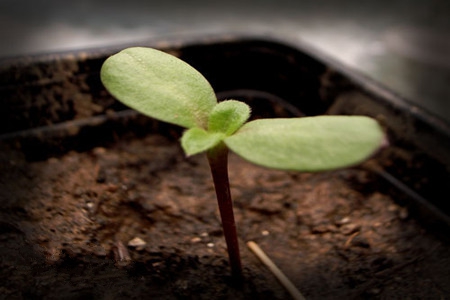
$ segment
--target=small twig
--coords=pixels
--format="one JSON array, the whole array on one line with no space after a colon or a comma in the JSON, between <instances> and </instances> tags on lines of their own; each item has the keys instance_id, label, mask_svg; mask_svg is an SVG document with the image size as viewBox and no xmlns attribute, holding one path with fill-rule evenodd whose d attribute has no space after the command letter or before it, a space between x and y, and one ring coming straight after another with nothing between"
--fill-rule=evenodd
<instances>
[{"instance_id":1,"label":"small twig","mask_svg":"<svg viewBox=\"0 0 450 300\"><path fill-rule=\"evenodd\" d=\"M124 267L129 265L131 261L131 257L127 249L124 245L120 240L116 240L114 244L114 254L117 265L121 267Z\"/></svg>"},{"instance_id":2,"label":"small twig","mask_svg":"<svg viewBox=\"0 0 450 300\"><path fill-rule=\"evenodd\" d=\"M359 231L355 232L347 239L347 240L344 245L344 249L350 248L349 247L350 245L353 240L359 233Z\"/></svg>"},{"instance_id":3,"label":"small twig","mask_svg":"<svg viewBox=\"0 0 450 300\"><path fill-rule=\"evenodd\" d=\"M287 290L295 300L305 300L304 296L300 292L288 278L284 274L273 262L255 242L250 241L246 244L254 254L260 259L262 263L266 265L269 269Z\"/></svg>"}]
</instances>

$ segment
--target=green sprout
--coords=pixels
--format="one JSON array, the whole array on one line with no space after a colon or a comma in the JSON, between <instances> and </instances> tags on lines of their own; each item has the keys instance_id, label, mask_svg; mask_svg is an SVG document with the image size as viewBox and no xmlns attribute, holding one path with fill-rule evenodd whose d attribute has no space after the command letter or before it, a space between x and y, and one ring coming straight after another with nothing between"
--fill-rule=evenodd
<instances>
[{"instance_id":1,"label":"green sprout","mask_svg":"<svg viewBox=\"0 0 450 300\"><path fill-rule=\"evenodd\" d=\"M214 91L209 82L195 69L185 62L169 54L152 48L133 47L124 50L108 58L104 63L101 70L101 80L111 94L126 105L150 117L186 128L181 139L182 148L188 156L206 152L213 178L233 278L238 279L242 278L242 269L228 177L227 160L229 149L251 162L265 167L277 169L309 172L330 170L355 165L362 162L371 156L384 144L385 136L379 124L374 119L364 116L319 116L313 117L261 119L247 122L251 111L247 104L234 100L218 102Z\"/></svg>"}]
</instances>

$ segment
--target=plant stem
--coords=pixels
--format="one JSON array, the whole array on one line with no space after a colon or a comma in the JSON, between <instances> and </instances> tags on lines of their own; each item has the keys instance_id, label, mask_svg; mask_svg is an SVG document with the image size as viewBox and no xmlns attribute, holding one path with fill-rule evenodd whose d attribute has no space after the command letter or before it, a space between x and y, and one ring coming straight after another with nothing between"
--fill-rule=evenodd
<instances>
[{"instance_id":1,"label":"plant stem","mask_svg":"<svg viewBox=\"0 0 450 300\"><path fill-rule=\"evenodd\" d=\"M242 279L242 268L238 241L236 227L233 210L233 205L230 190L228 175L228 149L224 143L221 143L207 152L207 156L212 174L220 212L224 234L227 246L232 276L235 281L239 283Z\"/></svg>"}]
</instances>

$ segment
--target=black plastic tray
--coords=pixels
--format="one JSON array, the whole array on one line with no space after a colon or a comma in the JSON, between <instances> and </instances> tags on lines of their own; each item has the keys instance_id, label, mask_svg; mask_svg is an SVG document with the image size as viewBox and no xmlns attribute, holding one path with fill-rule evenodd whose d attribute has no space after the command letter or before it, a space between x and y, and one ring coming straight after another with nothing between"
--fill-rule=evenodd
<instances>
[{"instance_id":1,"label":"black plastic tray","mask_svg":"<svg viewBox=\"0 0 450 300\"><path fill-rule=\"evenodd\" d=\"M266 36L227 35L218 37L173 39L165 41L150 41L115 47L6 59L0 62L0 143L11 147L20 148L30 161L40 160L72 150L82 151L112 141L118 136L132 132L138 135L161 129L170 135L177 136L179 129L141 116L118 103L105 91L99 79L99 69L106 58L125 47L137 45L155 47L174 54L194 66L210 80L220 99L235 98L249 102L256 117L317 115L322 114L354 114L371 116L378 119L386 129L389 137L390 145L376 165L365 166L391 184L393 191L399 195L397 199L406 203L429 222L449 229L450 221L450 203L446 198L446 189L450 179L450 125L444 121L411 104L375 82L334 61L312 49L299 43Z\"/></svg>"}]
</instances>

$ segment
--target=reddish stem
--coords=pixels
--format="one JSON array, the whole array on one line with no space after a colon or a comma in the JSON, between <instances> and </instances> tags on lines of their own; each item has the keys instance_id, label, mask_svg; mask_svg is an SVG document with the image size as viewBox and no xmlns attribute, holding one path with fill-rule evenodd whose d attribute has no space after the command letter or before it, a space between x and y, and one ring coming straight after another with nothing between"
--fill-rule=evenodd
<instances>
[{"instance_id":1,"label":"reddish stem","mask_svg":"<svg viewBox=\"0 0 450 300\"><path fill-rule=\"evenodd\" d=\"M236 227L233 210L233 205L230 190L228 175L228 150L225 144L221 143L207 152L207 156L212 174L220 212L224 234L226 242L233 279L240 283L242 277L242 268L239 249Z\"/></svg>"}]
</instances>

